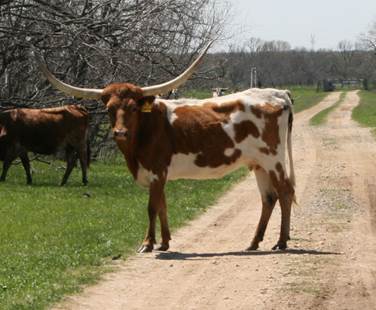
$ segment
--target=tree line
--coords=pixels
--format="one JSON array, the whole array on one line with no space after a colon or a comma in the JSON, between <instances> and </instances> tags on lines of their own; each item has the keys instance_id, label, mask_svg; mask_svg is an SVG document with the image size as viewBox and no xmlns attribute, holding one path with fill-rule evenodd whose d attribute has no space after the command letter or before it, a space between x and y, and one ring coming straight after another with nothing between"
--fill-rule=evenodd
<instances>
[{"instance_id":1,"label":"tree line","mask_svg":"<svg viewBox=\"0 0 376 310\"><path fill-rule=\"evenodd\" d=\"M101 88L112 82L129 82L144 86L160 83L178 75L187 67L209 39L221 37L226 27L229 9L219 0L28 0L0 0L0 108L56 106L72 102L73 98L67 98L55 90L40 74L30 53L30 47L34 46L44 57L50 69L60 78L70 84L84 87ZM321 79L359 79L376 80L376 22L361 39L361 43L339 42L337 50L322 50L292 49L287 41L267 41L251 38L243 44L229 46L228 51L209 54L198 72L185 87L195 88L230 87L233 91L249 87L251 66L257 68L259 87L276 87L290 85L314 85ZM107 116L101 103L89 101L84 102L92 114L91 139L96 148L93 153L97 155L108 138Z\"/></svg>"}]
</instances>

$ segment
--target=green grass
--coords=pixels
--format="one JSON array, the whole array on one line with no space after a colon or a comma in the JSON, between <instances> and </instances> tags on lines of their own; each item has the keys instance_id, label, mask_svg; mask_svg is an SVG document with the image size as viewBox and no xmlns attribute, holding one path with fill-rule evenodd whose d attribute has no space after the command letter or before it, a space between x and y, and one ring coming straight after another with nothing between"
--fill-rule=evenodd
<instances>
[{"instance_id":1,"label":"green grass","mask_svg":"<svg viewBox=\"0 0 376 310\"><path fill-rule=\"evenodd\" d=\"M328 115L342 103L346 95L346 92L342 92L339 99L336 103L329 107L321 111L315 115L310 119L310 125L316 126L321 125L326 122Z\"/></svg>"},{"instance_id":2,"label":"green grass","mask_svg":"<svg viewBox=\"0 0 376 310\"><path fill-rule=\"evenodd\" d=\"M43 309L60 299L65 294L76 292L84 284L91 283L98 279L99 275L112 266L108 263L112 258L120 255L124 258L133 253L142 240L147 226L147 192L135 185L131 176L127 173L125 163L94 163L90 170L89 179L90 183L87 187L81 186L79 170L75 169L66 187L58 186L63 173L60 162L56 162L51 166L42 163L34 162L34 185L30 186L25 185L24 172L21 165L11 166L7 182L0 184L0 234L1 238L0 249L0 309ZM243 177L248 172L241 170L220 180L204 181L178 181L168 183L166 191L169 208L169 217L171 228L176 228L196 216L215 200L236 181Z\"/></svg>"},{"instance_id":3,"label":"green grass","mask_svg":"<svg viewBox=\"0 0 376 310\"><path fill-rule=\"evenodd\" d=\"M211 98L212 96L212 91L208 90L186 90L181 94L181 98L191 98L202 99Z\"/></svg>"},{"instance_id":4,"label":"green grass","mask_svg":"<svg viewBox=\"0 0 376 310\"><path fill-rule=\"evenodd\" d=\"M297 113L313 106L320 102L324 97L328 95L328 93L322 92L317 92L315 88L313 87L303 87L293 86L291 87L286 87L286 89L289 89L292 93L292 95L294 99L294 112Z\"/></svg>"},{"instance_id":5,"label":"green grass","mask_svg":"<svg viewBox=\"0 0 376 310\"><path fill-rule=\"evenodd\" d=\"M365 126L373 128L373 132L376 136L376 92L372 91L359 91L360 100L360 104L354 108L352 114L352 118L356 121Z\"/></svg>"}]
</instances>

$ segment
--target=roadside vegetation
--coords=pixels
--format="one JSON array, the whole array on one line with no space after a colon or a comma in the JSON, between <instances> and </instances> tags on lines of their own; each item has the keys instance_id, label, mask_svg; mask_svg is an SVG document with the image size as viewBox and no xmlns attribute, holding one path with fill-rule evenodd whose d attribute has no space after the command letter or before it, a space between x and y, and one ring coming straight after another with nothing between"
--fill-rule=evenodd
<instances>
[{"instance_id":1,"label":"roadside vegetation","mask_svg":"<svg viewBox=\"0 0 376 310\"><path fill-rule=\"evenodd\" d=\"M360 100L360 104L353 109L352 116L354 120L367 127L371 127L374 134L376 136L376 91L359 91Z\"/></svg>"},{"instance_id":2,"label":"roadside vegetation","mask_svg":"<svg viewBox=\"0 0 376 310\"><path fill-rule=\"evenodd\" d=\"M346 95L346 92L342 92L338 101L333 105L321 111L314 116L310 119L310 124L314 126L316 126L324 124L327 120L329 113L330 113L338 107L343 101Z\"/></svg>"},{"instance_id":3,"label":"roadside vegetation","mask_svg":"<svg viewBox=\"0 0 376 310\"><path fill-rule=\"evenodd\" d=\"M59 161L52 161L50 165L36 161L32 161L34 185L27 187L22 165L13 165L9 171L7 181L0 184L0 262L0 309L43 309L65 296L78 291L82 285L95 282L102 273L113 268L112 260L125 258L134 252L140 244L147 225L147 213L146 209L148 198L147 192L136 185L127 170L123 159L115 155L115 159L105 162L94 162L89 172L89 185L85 187L81 185L81 178L79 169L74 170L67 186L63 187L58 186L62 176L64 163ZM171 228L175 229L201 213L232 185L241 179L248 173L246 169L242 169L220 180L196 181L176 181L168 183L166 190ZM297 98L296 107L301 110L301 106L308 107L319 101L325 94L317 93L312 89L293 88L293 93ZM199 97L210 96L210 92L193 92L190 96Z\"/></svg>"},{"instance_id":4,"label":"roadside vegetation","mask_svg":"<svg viewBox=\"0 0 376 310\"><path fill-rule=\"evenodd\" d=\"M296 86L294 87L286 87L291 91L294 102L294 112L297 113L304 110L309 108L320 102L324 97L328 95L329 94L321 91L317 92L315 87L300 87Z\"/></svg>"}]
</instances>

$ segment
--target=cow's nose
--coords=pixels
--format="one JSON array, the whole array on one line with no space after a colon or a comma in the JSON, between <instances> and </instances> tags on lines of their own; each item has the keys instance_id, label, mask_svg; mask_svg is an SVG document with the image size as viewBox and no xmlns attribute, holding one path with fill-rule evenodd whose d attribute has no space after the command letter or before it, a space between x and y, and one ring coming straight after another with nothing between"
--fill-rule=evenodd
<instances>
[{"instance_id":1,"label":"cow's nose","mask_svg":"<svg viewBox=\"0 0 376 310\"><path fill-rule=\"evenodd\" d=\"M114 136L117 137L126 137L127 135L127 131L124 129L115 129L114 132Z\"/></svg>"}]
</instances>

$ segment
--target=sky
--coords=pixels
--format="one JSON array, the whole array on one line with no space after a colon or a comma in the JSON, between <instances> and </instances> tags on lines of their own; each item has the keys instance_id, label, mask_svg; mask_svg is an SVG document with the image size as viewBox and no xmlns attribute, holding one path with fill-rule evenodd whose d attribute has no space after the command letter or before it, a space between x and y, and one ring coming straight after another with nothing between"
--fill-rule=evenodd
<instances>
[{"instance_id":1,"label":"sky","mask_svg":"<svg viewBox=\"0 0 376 310\"><path fill-rule=\"evenodd\" d=\"M250 37L256 37L265 40L280 40L289 42L292 47L301 47L312 48L312 38L314 38L314 49L336 49L339 41L343 40L354 41L358 38L361 33L366 33L374 21L376 21L376 0L284 0L222 0L228 2L232 9L232 13L227 28L227 33L234 34L232 41L239 43Z\"/></svg>"}]
</instances>

